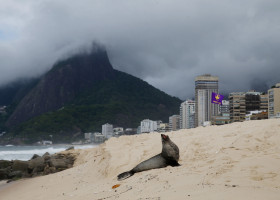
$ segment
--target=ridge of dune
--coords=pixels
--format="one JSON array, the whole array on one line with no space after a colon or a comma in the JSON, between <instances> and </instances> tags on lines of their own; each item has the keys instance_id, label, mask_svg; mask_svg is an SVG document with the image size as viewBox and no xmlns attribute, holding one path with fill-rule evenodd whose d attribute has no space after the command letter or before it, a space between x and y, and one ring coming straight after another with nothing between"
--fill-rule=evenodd
<instances>
[{"instance_id":1,"label":"ridge of dune","mask_svg":"<svg viewBox=\"0 0 280 200\"><path fill-rule=\"evenodd\" d=\"M280 118L267 120L242 122L219 126L202 127L182 130L167 133L171 139L180 149L180 167L169 167L137 173L131 177L122 181L117 181L118 174L131 169L139 163L161 152L161 142L159 133L154 133L129 136L122 136L118 138L112 138L95 149L73 150L79 154L73 168L52 175L18 181L0 190L0 199L11 200L17 199L26 200L35 200L51 199L55 200L70 199L84 200L103 199L213 199L279 199L280 193ZM120 184L120 186L112 189L115 184Z\"/></svg>"}]
</instances>

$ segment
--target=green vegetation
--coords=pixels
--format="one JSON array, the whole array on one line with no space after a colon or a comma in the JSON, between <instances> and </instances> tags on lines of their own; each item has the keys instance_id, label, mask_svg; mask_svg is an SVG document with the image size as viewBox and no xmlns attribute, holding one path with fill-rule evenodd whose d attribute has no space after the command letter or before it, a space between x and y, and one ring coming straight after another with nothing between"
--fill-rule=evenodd
<instances>
[{"instance_id":1,"label":"green vegetation","mask_svg":"<svg viewBox=\"0 0 280 200\"><path fill-rule=\"evenodd\" d=\"M40 79L41 78L31 78L33 79L23 80L19 80L4 86L0 87L0 106L9 105L13 103L18 103L33 87L37 84Z\"/></svg>"},{"instance_id":2,"label":"green vegetation","mask_svg":"<svg viewBox=\"0 0 280 200\"><path fill-rule=\"evenodd\" d=\"M4 114L0 113L0 135L1 133L1 132L5 130L6 129L5 126L5 122L7 119L7 114L2 113Z\"/></svg>"},{"instance_id":3,"label":"green vegetation","mask_svg":"<svg viewBox=\"0 0 280 200\"><path fill-rule=\"evenodd\" d=\"M39 79L40 78L32 78L34 79L24 80L19 80L12 83L11 84L0 87L0 106L7 106L6 108L6 112L2 113L0 113L0 133L7 130L7 128L5 125L6 122L9 117L13 112L20 100L38 83Z\"/></svg>"},{"instance_id":4,"label":"green vegetation","mask_svg":"<svg viewBox=\"0 0 280 200\"><path fill-rule=\"evenodd\" d=\"M101 131L101 125L108 122L115 126L130 127L135 128L139 126L141 120L148 118L154 120L162 120L167 122L169 116L179 112L179 106L181 102L178 98L172 97L157 89L145 82L128 74L121 72L115 70L115 77L109 80L95 82L91 88L81 93L72 101L63 107L55 111L45 113L28 121L23 123L12 130L10 130L13 135L19 138L24 138L24 142L28 143L32 143L42 139L50 139L50 135L52 135L54 142L70 142L84 136L81 133L89 131Z\"/></svg>"}]
</instances>

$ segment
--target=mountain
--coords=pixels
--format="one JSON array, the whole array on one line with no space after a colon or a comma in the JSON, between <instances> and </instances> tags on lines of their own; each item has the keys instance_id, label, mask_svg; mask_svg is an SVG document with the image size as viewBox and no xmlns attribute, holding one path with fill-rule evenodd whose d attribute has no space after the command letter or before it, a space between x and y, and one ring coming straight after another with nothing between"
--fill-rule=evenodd
<instances>
[{"instance_id":1,"label":"mountain","mask_svg":"<svg viewBox=\"0 0 280 200\"><path fill-rule=\"evenodd\" d=\"M178 113L181 100L177 98L172 97L150 85L146 82L129 74L115 70L111 65L105 50L101 48L97 48L89 53L81 53L59 62L45 75L44 75L33 89L25 96L24 96L6 122L8 128L13 137L18 138L28 143L34 142L40 139L48 139L52 135L54 142L61 142L70 141L78 137L82 137L82 133L88 131L101 131L101 125L108 122L115 126L130 127L136 128L142 119L162 120L166 122L169 116L173 114Z\"/></svg>"},{"instance_id":2,"label":"mountain","mask_svg":"<svg viewBox=\"0 0 280 200\"><path fill-rule=\"evenodd\" d=\"M10 104L14 103L18 103L30 90L31 89L37 84L40 79L41 78L31 78L29 79L20 79L8 84L4 85L0 87L0 106L10 105Z\"/></svg>"},{"instance_id":3,"label":"mountain","mask_svg":"<svg viewBox=\"0 0 280 200\"><path fill-rule=\"evenodd\" d=\"M6 130L5 123L10 114L12 113L16 106L25 95L38 83L39 79L40 78L32 78L30 79L20 79L6 85L2 85L0 88L0 108L6 106L5 112L0 112L0 133Z\"/></svg>"},{"instance_id":4,"label":"mountain","mask_svg":"<svg viewBox=\"0 0 280 200\"><path fill-rule=\"evenodd\" d=\"M46 112L53 111L60 108L72 100L82 91L89 88L97 82L103 80L112 78L114 74L113 68L109 62L106 52L99 49L95 53L77 55L70 58L55 65L53 69L49 72L41 79L36 87L27 95L23 98L7 122L7 126L9 127L17 125L31 118Z\"/></svg>"}]
</instances>

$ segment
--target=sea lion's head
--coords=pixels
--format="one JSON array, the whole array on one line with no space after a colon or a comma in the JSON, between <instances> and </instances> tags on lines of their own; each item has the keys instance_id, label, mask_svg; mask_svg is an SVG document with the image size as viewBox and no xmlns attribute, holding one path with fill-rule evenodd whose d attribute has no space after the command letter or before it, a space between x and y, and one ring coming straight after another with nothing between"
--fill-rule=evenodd
<instances>
[{"instance_id":1,"label":"sea lion's head","mask_svg":"<svg viewBox=\"0 0 280 200\"><path fill-rule=\"evenodd\" d=\"M161 134L162 143L168 142L170 139L168 135Z\"/></svg>"}]
</instances>

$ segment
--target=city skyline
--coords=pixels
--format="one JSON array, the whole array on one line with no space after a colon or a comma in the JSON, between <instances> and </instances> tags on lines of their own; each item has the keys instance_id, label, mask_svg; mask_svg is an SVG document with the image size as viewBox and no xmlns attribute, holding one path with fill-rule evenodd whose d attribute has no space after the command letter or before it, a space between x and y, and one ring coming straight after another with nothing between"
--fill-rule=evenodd
<instances>
[{"instance_id":1,"label":"city skyline","mask_svg":"<svg viewBox=\"0 0 280 200\"><path fill-rule=\"evenodd\" d=\"M194 90L193 83L194 77L207 72L220 77L220 93L227 94L231 91L246 91L253 89L260 91L265 91L278 82L278 74L280 74L279 61L280 40L278 35L280 24L278 24L280 3L278 1L254 0L245 1L197 1L193 0L155 1L140 0L130 1L126 0L119 2L91 0L79 1L68 0L54 1L47 0L39 1L34 0L24 1L11 0L1 2L0 15L0 86L20 78L38 76L50 69L55 62L72 54L87 48L95 41L106 47L111 63L115 69L126 72L142 79L170 95L178 97L183 100L193 97Z\"/></svg>"},{"instance_id":2,"label":"city skyline","mask_svg":"<svg viewBox=\"0 0 280 200\"><path fill-rule=\"evenodd\" d=\"M179 115L175 114L169 117L169 122L166 123L158 119L156 121L148 119L143 119L137 129L137 134L155 132L161 132L176 131L182 129L189 129L201 126L220 125L224 125L229 123L240 122L250 120L259 120L273 118L280 118L280 83L277 83L273 88L268 90L265 95L258 91L238 92L233 92L229 94L229 100L221 100L221 104L213 103L211 99L212 91L218 92L218 83L219 77L213 76L209 74L205 74L196 77L196 87L197 95L196 99L199 99L199 91L202 90L202 98L203 100L201 105L194 101L189 99L181 103L179 110ZM103 131L103 127L109 123L102 125L102 133ZM197 114L201 111L200 116ZM113 126L111 125L113 131Z\"/></svg>"}]
</instances>

